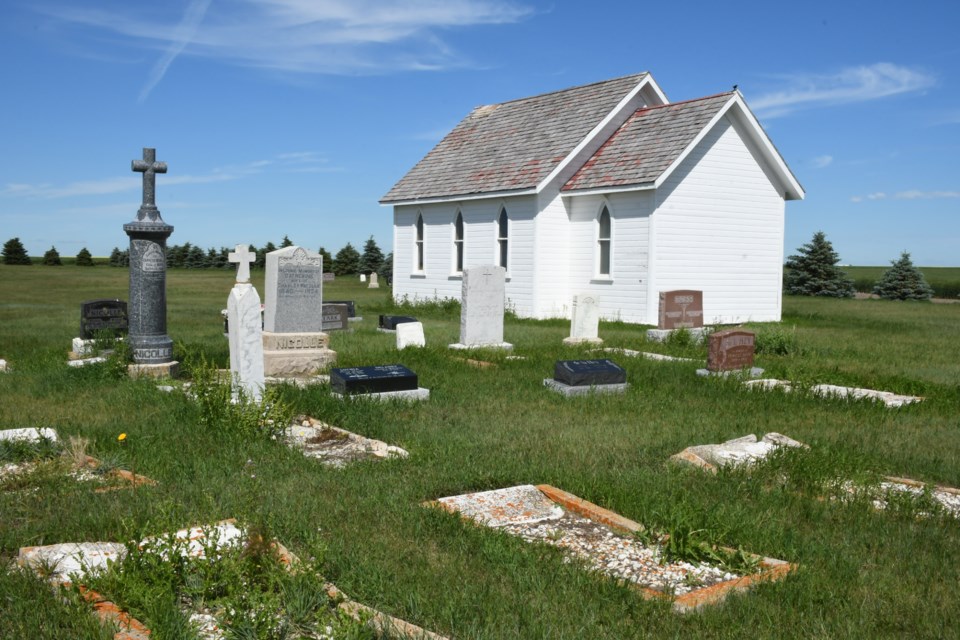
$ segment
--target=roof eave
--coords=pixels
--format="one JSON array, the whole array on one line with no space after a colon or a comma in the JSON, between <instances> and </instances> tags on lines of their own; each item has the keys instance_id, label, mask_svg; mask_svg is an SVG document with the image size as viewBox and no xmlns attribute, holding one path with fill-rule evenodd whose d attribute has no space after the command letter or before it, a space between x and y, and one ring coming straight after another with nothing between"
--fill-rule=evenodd
<instances>
[{"instance_id":1,"label":"roof eave","mask_svg":"<svg viewBox=\"0 0 960 640\"><path fill-rule=\"evenodd\" d=\"M570 196L604 195L614 193L649 190L656 189L656 184L651 182L633 184L601 187L595 187L579 189L571 189L561 190L560 195L565 197Z\"/></svg>"},{"instance_id":2,"label":"roof eave","mask_svg":"<svg viewBox=\"0 0 960 640\"><path fill-rule=\"evenodd\" d=\"M387 199L383 199L378 202L382 206L400 206L434 204L452 202L468 201L513 196L536 195L538 189L529 187L515 190L505 190L465 194L458 194L421 198L412 198L392 200Z\"/></svg>"}]
</instances>

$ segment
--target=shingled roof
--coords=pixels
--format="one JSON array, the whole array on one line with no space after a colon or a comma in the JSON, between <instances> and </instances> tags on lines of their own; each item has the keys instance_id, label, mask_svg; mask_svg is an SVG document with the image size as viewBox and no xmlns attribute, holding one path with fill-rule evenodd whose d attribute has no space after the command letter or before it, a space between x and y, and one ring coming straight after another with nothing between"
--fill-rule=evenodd
<instances>
[{"instance_id":1,"label":"shingled roof","mask_svg":"<svg viewBox=\"0 0 960 640\"><path fill-rule=\"evenodd\" d=\"M521 191L534 188L557 167L647 74L642 73L555 92L492 105L477 107L390 190L380 202L389 203L499 192Z\"/></svg>"},{"instance_id":2,"label":"shingled roof","mask_svg":"<svg viewBox=\"0 0 960 640\"><path fill-rule=\"evenodd\" d=\"M653 183L663 174L731 98L733 91L709 97L637 110L563 186L563 191L618 187Z\"/></svg>"}]
</instances>

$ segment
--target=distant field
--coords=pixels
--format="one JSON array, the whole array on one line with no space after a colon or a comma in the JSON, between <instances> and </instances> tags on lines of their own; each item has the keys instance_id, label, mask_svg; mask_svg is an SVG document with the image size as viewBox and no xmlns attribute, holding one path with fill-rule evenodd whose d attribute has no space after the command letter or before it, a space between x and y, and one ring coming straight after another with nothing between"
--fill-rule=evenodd
<instances>
[{"instance_id":1,"label":"distant field","mask_svg":"<svg viewBox=\"0 0 960 640\"><path fill-rule=\"evenodd\" d=\"M934 290L935 297L946 298L955 298L960 296L960 267L919 267L926 281ZM866 292L872 291L874 284L889 267L885 266L850 266L841 268L854 280L857 291Z\"/></svg>"}]
</instances>

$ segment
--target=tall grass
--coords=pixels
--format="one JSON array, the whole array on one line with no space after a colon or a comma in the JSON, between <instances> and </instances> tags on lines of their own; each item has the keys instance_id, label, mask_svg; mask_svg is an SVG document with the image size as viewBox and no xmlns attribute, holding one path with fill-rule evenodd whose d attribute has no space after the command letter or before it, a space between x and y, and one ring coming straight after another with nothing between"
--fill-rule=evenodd
<instances>
[{"instance_id":1,"label":"tall grass","mask_svg":"<svg viewBox=\"0 0 960 640\"><path fill-rule=\"evenodd\" d=\"M756 362L773 376L801 381L845 383L927 396L925 403L893 411L868 403L746 390L733 381L698 378L695 363L666 363L612 356L626 370L631 386L625 395L565 399L542 388L556 360L591 356L584 349L562 346L569 322L506 319L505 338L525 360L507 360L503 352L481 351L470 355L497 365L477 370L445 347L458 338L459 318L451 309L410 309L425 322L427 348L395 351L393 335L376 332L376 314L396 311L387 291L342 278L324 287L328 298L355 299L364 320L330 338L342 366L402 363L416 371L432 398L420 404L335 401L326 387L283 387L277 392L290 409L408 449L410 458L328 469L266 437L233 437L202 425L202 408L184 394L161 393L151 381L118 379L107 371L67 369L64 362L83 299L127 295L124 269L21 269L0 267L0 356L10 361L12 373L0 376L0 428L47 426L91 440L90 454L99 457L121 450L132 469L159 481L156 486L97 495L63 482L38 492L0 493L0 555L9 560L21 546L83 540L121 540L234 517L269 530L296 553L307 554L319 537L326 549L322 572L353 598L456 638L950 637L960 625L960 529L955 521L876 512L865 499L847 504L819 499L818 481L870 471L960 486L960 359L956 358L960 305L915 305L882 301L785 298L782 325L756 325L765 345ZM659 530L703 530L728 545L800 563L800 571L782 583L761 585L697 615L678 617L665 604L643 600L631 590L566 563L558 551L465 523L452 515L419 506L426 499L523 483L550 483ZM220 317L233 277L225 272L175 271L168 274L168 329L181 347L224 366L228 355ZM785 458L767 472L707 474L666 464L666 458L688 446L777 430L812 446ZM84 625L69 607L47 599L42 610L23 605L24 596L41 591L8 574L0 579L0 637L58 638L58 628ZM602 322L599 335L611 346L706 358L706 347L647 344L642 327Z\"/></svg>"}]
</instances>

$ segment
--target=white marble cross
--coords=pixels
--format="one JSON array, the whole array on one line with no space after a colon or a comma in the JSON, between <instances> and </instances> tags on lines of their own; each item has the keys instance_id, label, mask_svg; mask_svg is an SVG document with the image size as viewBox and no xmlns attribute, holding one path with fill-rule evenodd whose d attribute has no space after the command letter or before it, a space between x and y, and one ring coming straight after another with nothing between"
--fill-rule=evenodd
<instances>
[{"instance_id":1,"label":"white marble cross","mask_svg":"<svg viewBox=\"0 0 960 640\"><path fill-rule=\"evenodd\" d=\"M236 278L236 282L241 283L247 283L250 279L250 264L254 263L256 259L256 254L250 252L248 244L238 244L235 248L235 252L228 253L228 261L231 263L237 263L238 266Z\"/></svg>"}]
</instances>

